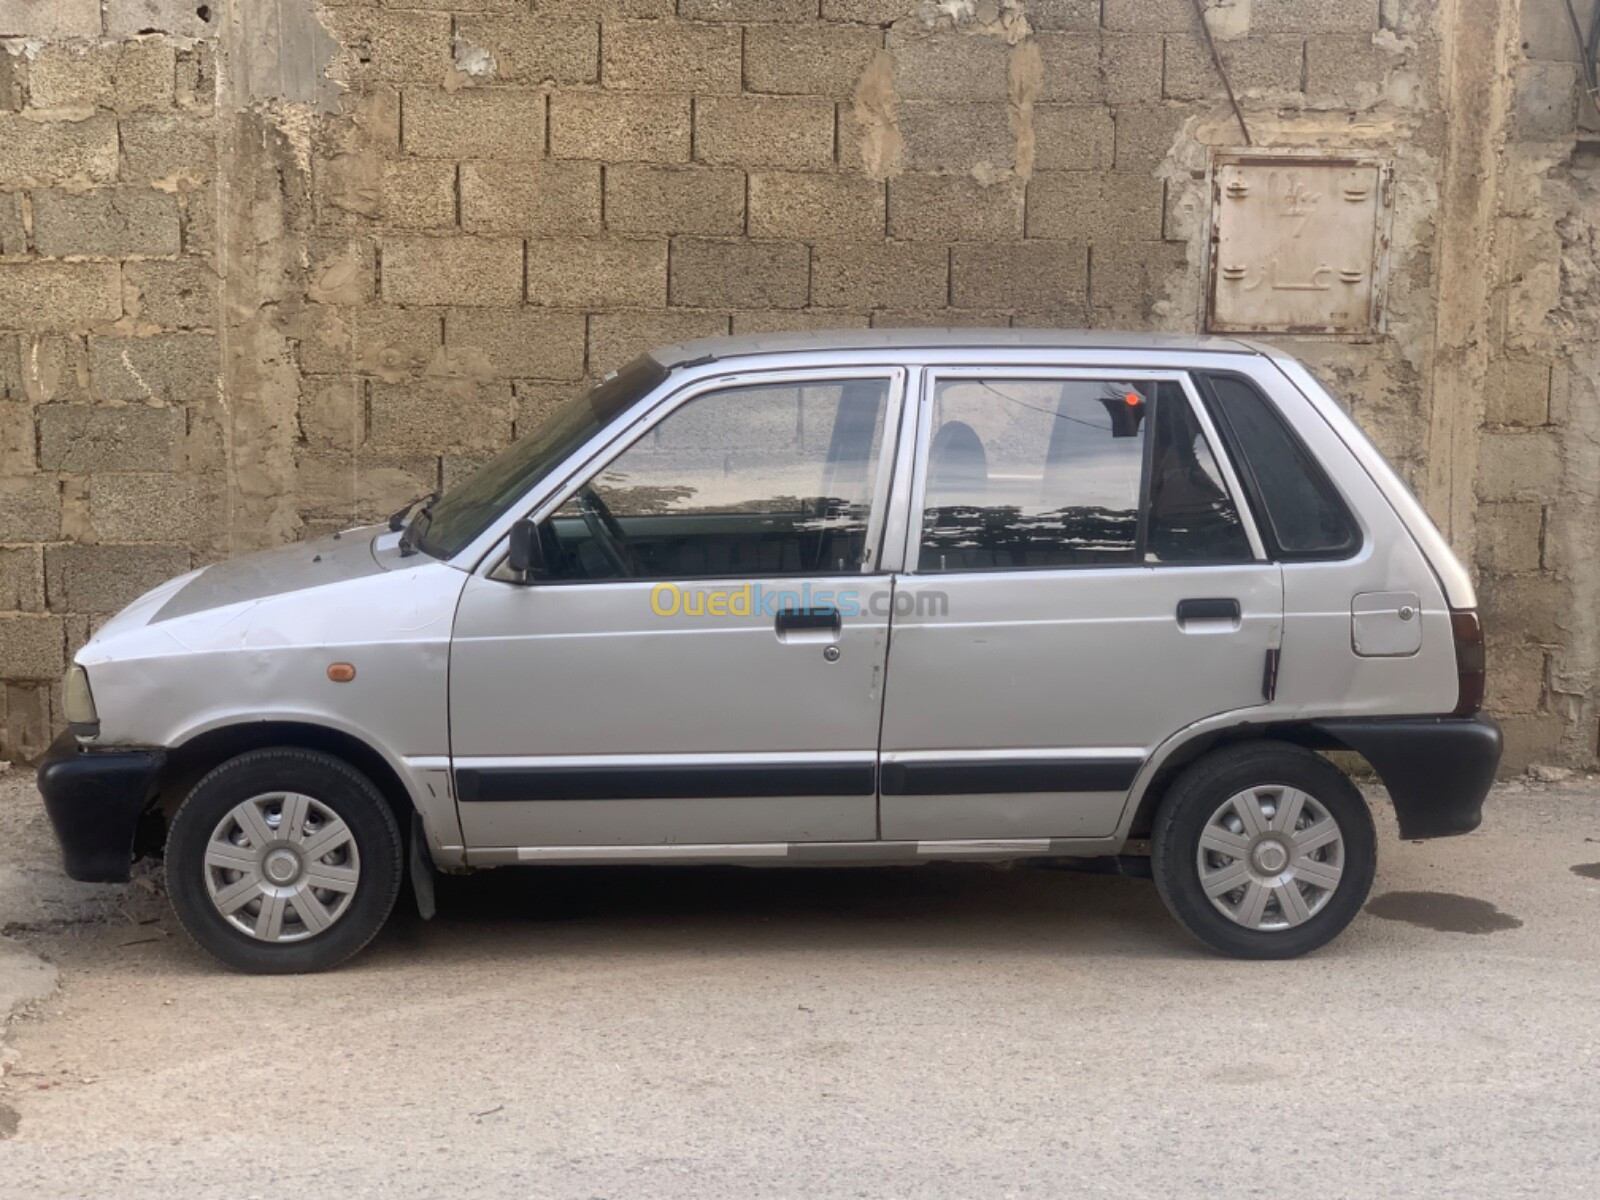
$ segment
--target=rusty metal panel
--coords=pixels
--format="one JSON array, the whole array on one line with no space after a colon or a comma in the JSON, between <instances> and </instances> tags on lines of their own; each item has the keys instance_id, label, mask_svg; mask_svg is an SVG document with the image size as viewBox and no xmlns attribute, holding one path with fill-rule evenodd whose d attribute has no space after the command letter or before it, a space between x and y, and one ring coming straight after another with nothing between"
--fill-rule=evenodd
<instances>
[{"instance_id":1,"label":"rusty metal panel","mask_svg":"<svg viewBox=\"0 0 1600 1200\"><path fill-rule=\"evenodd\" d=\"M1213 332L1365 335L1380 328L1391 204L1390 167L1381 161L1348 157L1257 154L1245 156L1218 156L1213 163L1211 258L1205 327Z\"/></svg>"}]
</instances>

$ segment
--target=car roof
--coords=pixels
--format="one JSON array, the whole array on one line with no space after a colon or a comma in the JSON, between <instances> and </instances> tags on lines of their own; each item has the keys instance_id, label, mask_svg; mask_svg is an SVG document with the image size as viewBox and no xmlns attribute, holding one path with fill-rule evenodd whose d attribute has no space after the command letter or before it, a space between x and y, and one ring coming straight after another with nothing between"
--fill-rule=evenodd
<instances>
[{"instance_id":1,"label":"car roof","mask_svg":"<svg viewBox=\"0 0 1600 1200\"><path fill-rule=\"evenodd\" d=\"M780 332L697 339L666 346L653 351L651 357L668 369L695 363L755 355L839 351L956 350L969 349L1157 350L1259 355L1259 349L1241 341L1219 337L1107 331L1006 328L881 328Z\"/></svg>"}]
</instances>

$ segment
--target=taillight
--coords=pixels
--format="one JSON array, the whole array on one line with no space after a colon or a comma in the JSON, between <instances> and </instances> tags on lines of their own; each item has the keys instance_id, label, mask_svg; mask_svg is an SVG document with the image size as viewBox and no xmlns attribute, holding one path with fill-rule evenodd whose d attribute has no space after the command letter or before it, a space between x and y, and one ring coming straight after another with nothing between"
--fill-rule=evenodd
<instances>
[{"instance_id":1,"label":"taillight","mask_svg":"<svg viewBox=\"0 0 1600 1200\"><path fill-rule=\"evenodd\" d=\"M1453 715L1466 716L1475 713L1481 708L1485 693L1486 663L1483 629L1477 613L1472 610L1453 610L1451 614L1452 631L1458 670L1458 701Z\"/></svg>"}]
</instances>

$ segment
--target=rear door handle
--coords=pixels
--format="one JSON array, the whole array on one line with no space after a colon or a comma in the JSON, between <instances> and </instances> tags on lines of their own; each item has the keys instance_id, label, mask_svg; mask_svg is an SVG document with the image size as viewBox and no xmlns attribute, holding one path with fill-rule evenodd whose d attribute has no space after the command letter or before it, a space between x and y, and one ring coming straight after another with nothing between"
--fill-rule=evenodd
<instances>
[{"instance_id":1,"label":"rear door handle","mask_svg":"<svg viewBox=\"0 0 1600 1200\"><path fill-rule=\"evenodd\" d=\"M1239 622L1241 615L1241 608L1237 599L1227 598L1195 598L1179 600L1176 611L1176 619L1181 625L1191 621L1224 621Z\"/></svg>"},{"instance_id":2,"label":"rear door handle","mask_svg":"<svg viewBox=\"0 0 1600 1200\"><path fill-rule=\"evenodd\" d=\"M776 615L774 625L776 635L783 641L829 641L837 639L842 627L840 613L837 609L828 611L809 611L799 612L787 610L781 611Z\"/></svg>"}]
</instances>

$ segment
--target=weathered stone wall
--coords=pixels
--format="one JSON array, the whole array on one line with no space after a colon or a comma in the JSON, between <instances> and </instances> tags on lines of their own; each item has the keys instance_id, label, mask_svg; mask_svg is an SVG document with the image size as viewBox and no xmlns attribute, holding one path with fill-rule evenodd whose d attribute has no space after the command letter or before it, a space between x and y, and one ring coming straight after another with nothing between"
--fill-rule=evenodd
<instances>
[{"instance_id":1,"label":"weathered stone wall","mask_svg":"<svg viewBox=\"0 0 1600 1200\"><path fill-rule=\"evenodd\" d=\"M53 682L95 622L153 583L187 566L370 517L460 476L589 380L652 344L727 331L913 324L1047 324L1197 330L1203 317L1212 151L1246 147L1189 0L332 0L0 0L0 750L27 755L59 724ZM1508 716L1512 762L1593 759L1600 652L1596 355L1595 185L1579 143L1576 54L1560 0L1206 0L1207 19L1255 147L1370 153L1396 166L1384 331L1362 339L1282 338L1333 385L1481 572L1493 638L1492 704Z\"/></svg>"}]
</instances>

